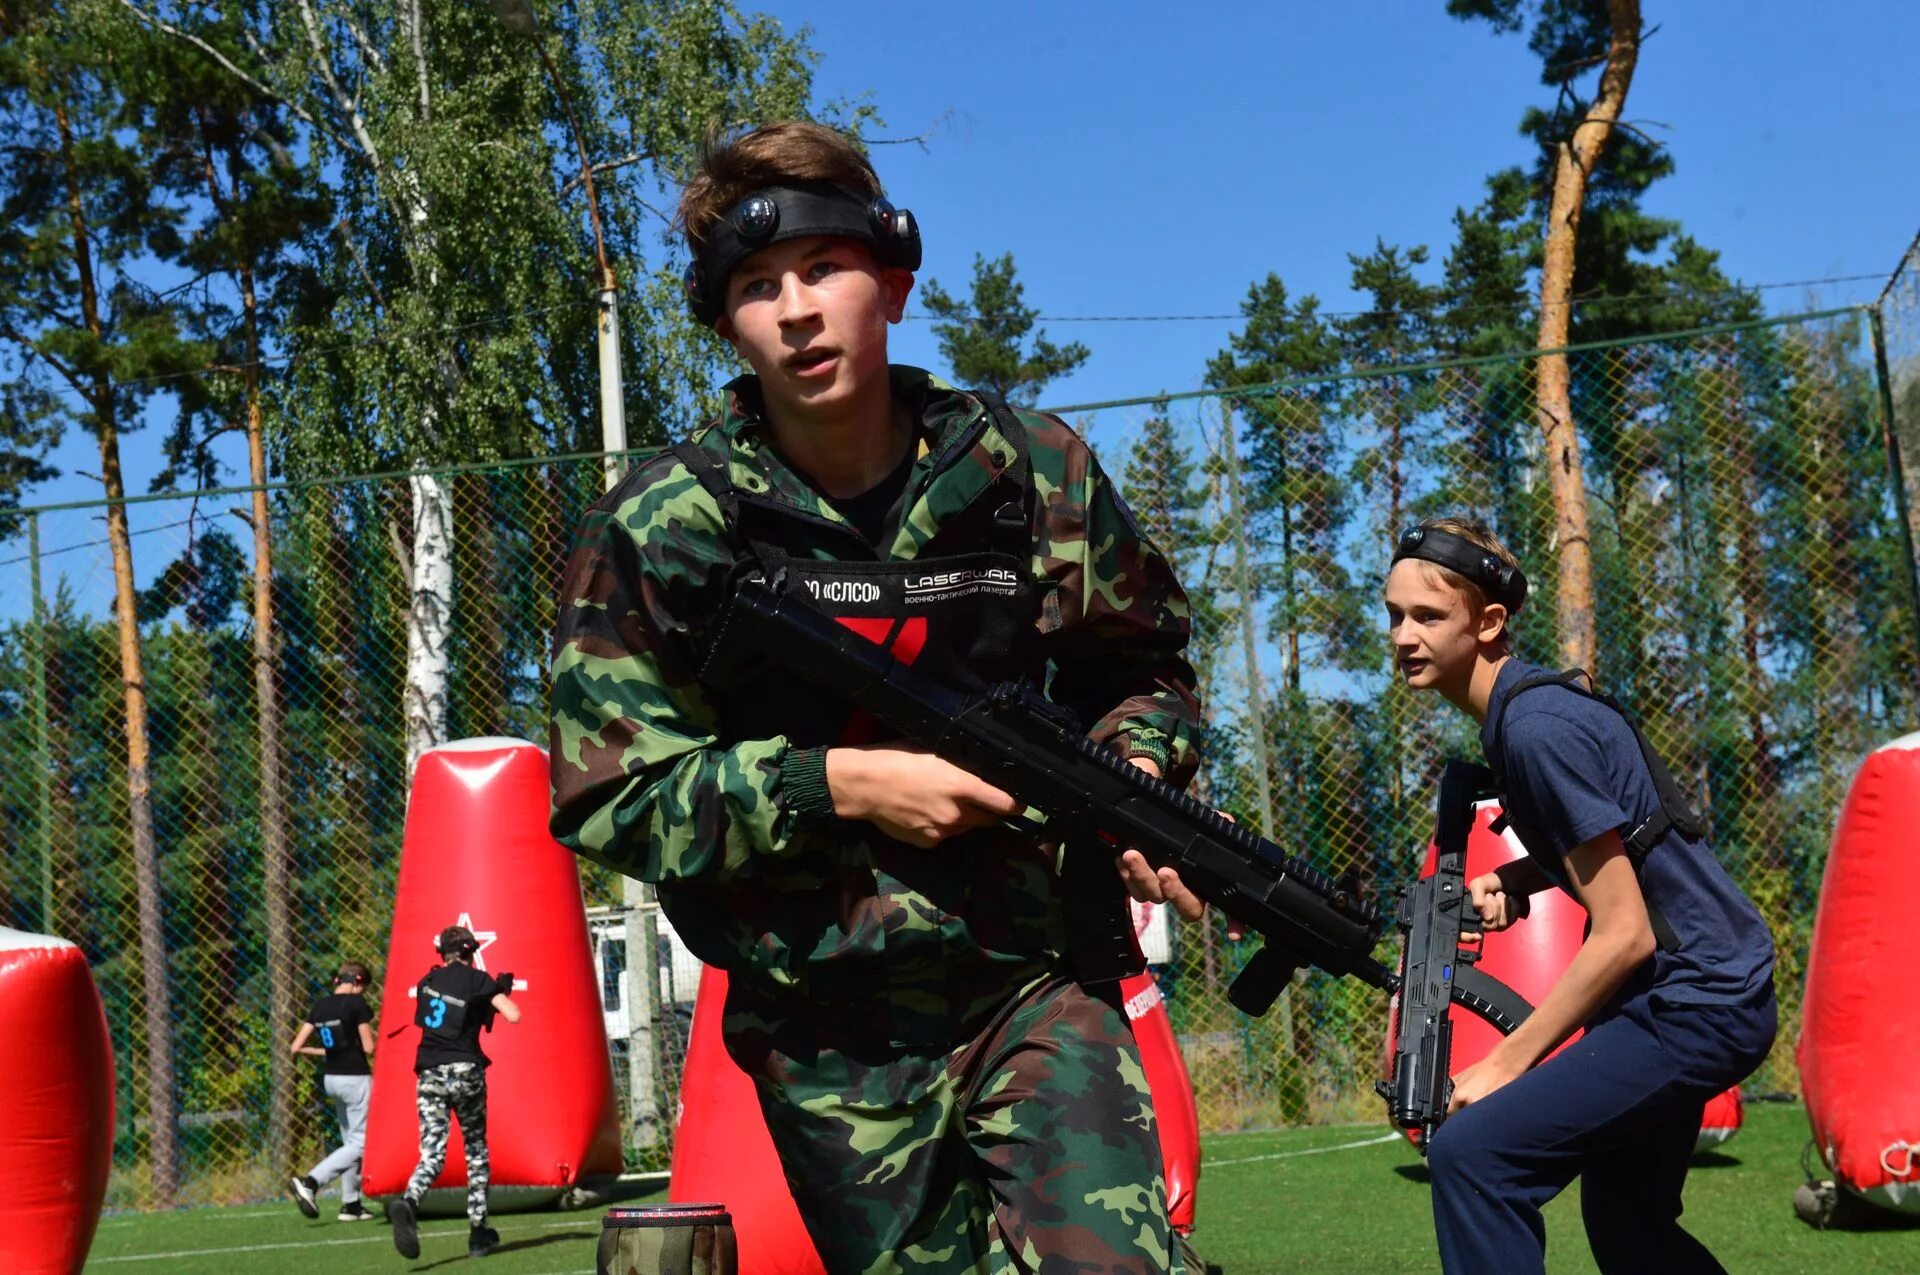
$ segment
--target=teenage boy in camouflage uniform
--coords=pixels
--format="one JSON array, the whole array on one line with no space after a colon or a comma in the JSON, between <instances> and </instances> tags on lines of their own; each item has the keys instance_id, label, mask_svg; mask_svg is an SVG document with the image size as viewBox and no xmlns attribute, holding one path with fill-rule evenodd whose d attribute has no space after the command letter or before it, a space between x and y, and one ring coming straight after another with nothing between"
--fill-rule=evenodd
<instances>
[{"instance_id":1,"label":"teenage boy in camouflage uniform","mask_svg":"<svg viewBox=\"0 0 1920 1275\"><path fill-rule=\"evenodd\" d=\"M1150 1094L1113 983L1078 982L1065 954L1057 848L1013 822L1020 802L786 678L719 686L700 680L701 659L736 576L753 571L957 687L1026 677L1141 768L1183 784L1195 769L1197 724L1185 597L1084 444L1063 422L886 362L887 325L901 320L920 252L912 215L891 209L866 158L833 131L793 122L766 126L706 153L679 209L693 254L688 300L753 370L726 387L723 418L634 472L584 517L562 588L552 695L553 832L581 854L657 885L669 918L697 955L731 975L722 1035L753 1080L796 1203L830 1271L1175 1270ZM1191 920L1201 906L1177 879L1127 850L1116 864L1134 896L1169 901Z\"/></svg>"}]
</instances>

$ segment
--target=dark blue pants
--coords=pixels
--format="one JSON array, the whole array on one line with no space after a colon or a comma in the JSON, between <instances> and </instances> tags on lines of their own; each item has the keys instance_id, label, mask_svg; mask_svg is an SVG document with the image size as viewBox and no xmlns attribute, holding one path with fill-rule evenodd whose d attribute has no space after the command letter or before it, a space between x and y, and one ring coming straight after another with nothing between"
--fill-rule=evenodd
<instances>
[{"instance_id":1,"label":"dark blue pants","mask_svg":"<svg viewBox=\"0 0 1920 1275\"><path fill-rule=\"evenodd\" d=\"M1750 1075L1770 1050L1776 1028L1776 1006L1770 987L1764 997L1742 1005L1678 1006L1656 1003L1657 991L1637 997L1615 1016L1594 1025L1570 1048L1449 1119L1432 1140L1429 1157L1436 1228L1444 1271L1511 1274L1544 1272L1545 1230L1541 1209L1577 1176L1582 1178L1582 1215L1594 1258L1601 1272L1721 1272L1719 1262L1679 1225L1682 1189L1706 1100Z\"/></svg>"}]
</instances>

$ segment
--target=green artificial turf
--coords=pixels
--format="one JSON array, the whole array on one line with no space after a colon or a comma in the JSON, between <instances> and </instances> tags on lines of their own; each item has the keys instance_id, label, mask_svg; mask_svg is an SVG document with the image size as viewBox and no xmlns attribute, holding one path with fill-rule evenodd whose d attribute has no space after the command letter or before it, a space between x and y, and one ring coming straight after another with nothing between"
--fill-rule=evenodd
<instances>
[{"instance_id":1,"label":"green artificial turf","mask_svg":"<svg viewBox=\"0 0 1920 1275\"><path fill-rule=\"evenodd\" d=\"M1194 1246L1228 1275L1305 1275L1311 1271L1363 1275L1437 1271L1426 1187L1418 1154L1398 1139L1382 1141L1379 1127L1349 1126L1206 1137ZM109 1217L102 1222L88 1271L110 1273L315 1272L328 1275L431 1270L466 1261L464 1219L429 1219L422 1225L422 1258L410 1264L394 1254L385 1221L350 1225L331 1222L336 1201L326 1198L321 1222L306 1221L290 1203ZM1920 1261L1920 1230L1902 1228L1857 1232L1816 1232L1795 1218L1790 1204L1808 1127L1798 1106L1754 1105L1739 1136L1697 1164L1689 1179L1686 1222L1732 1272L1912 1272ZM599 1213L542 1212L495 1217L505 1245L480 1268L490 1275L592 1272ZM1582 1237L1576 1187L1550 1207L1548 1267L1554 1274L1593 1271Z\"/></svg>"},{"instance_id":2,"label":"green artificial turf","mask_svg":"<svg viewBox=\"0 0 1920 1275\"><path fill-rule=\"evenodd\" d=\"M1231 1275L1334 1273L1365 1275L1438 1271L1424 1170L1417 1152L1399 1139L1373 1143L1381 1134L1368 1127L1344 1127L1214 1136L1203 1140L1204 1159L1193 1243L1202 1256ZM1721 1148L1697 1159L1687 1183L1684 1222L1734 1275L1750 1272L1912 1272L1920 1262L1920 1229L1895 1228L1862 1232L1816 1231L1794 1216L1791 1194L1803 1180L1799 1156L1809 1134L1804 1111L1799 1105L1751 1104L1742 1131ZM1548 1206L1548 1270L1556 1275L1596 1270L1585 1246L1576 1185Z\"/></svg>"}]
</instances>

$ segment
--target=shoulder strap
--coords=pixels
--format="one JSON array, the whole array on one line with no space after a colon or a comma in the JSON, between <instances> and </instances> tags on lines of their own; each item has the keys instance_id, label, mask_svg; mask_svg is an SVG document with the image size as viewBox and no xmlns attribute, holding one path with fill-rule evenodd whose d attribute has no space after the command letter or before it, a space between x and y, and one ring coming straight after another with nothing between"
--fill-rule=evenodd
<instances>
[{"instance_id":1,"label":"shoulder strap","mask_svg":"<svg viewBox=\"0 0 1920 1275\"><path fill-rule=\"evenodd\" d=\"M987 408L998 431L1013 450L1013 456L1002 468L998 480L1013 485L1013 497L996 509L993 521L994 549L1024 561L1031 556L1033 548L1032 516L1034 500L1029 433L1015 412L995 390L977 389L972 392Z\"/></svg>"},{"instance_id":2,"label":"shoulder strap","mask_svg":"<svg viewBox=\"0 0 1920 1275\"><path fill-rule=\"evenodd\" d=\"M724 462L689 439L671 444L668 450L685 465L692 475L719 506L722 518L730 533L734 530L738 520L739 501Z\"/></svg>"},{"instance_id":3,"label":"shoulder strap","mask_svg":"<svg viewBox=\"0 0 1920 1275\"><path fill-rule=\"evenodd\" d=\"M1581 685L1578 679L1586 676L1585 670L1576 669L1563 673L1555 673L1543 671L1525 676L1503 699L1495 715L1492 734L1502 745L1498 752L1505 753L1504 717L1513 700L1525 692L1547 686L1562 686L1583 694L1589 694L1586 687ZM1504 791L1506 770L1503 756L1488 756L1488 764L1493 773L1496 787Z\"/></svg>"},{"instance_id":4,"label":"shoulder strap","mask_svg":"<svg viewBox=\"0 0 1920 1275\"><path fill-rule=\"evenodd\" d=\"M671 444L668 450L685 465L702 488L712 497L719 509L727 537L734 547L736 561L751 556L769 580L774 579L791 559L785 551L753 535L742 526L742 504L725 462L690 439Z\"/></svg>"},{"instance_id":5,"label":"shoulder strap","mask_svg":"<svg viewBox=\"0 0 1920 1275\"><path fill-rule=\"evenodd\" d=\"M1613 696L1597 688L1587 670L1576 668L1557 674L1543 672L1527 676L1509 693L1496 718L1494 734L1504 754L1505 743L1502 731L1506 709L1520 693L1548 685L1560 685L1601 704L1621 719L1632 733L1655 788L1659 806L1641 823L1622 834L1622 841L1636 870L1671 829L1691 839L1698 839L1704 833L1704 821L1682 792L1667 766L1635 721ZM1649 901L1647 907L1649 922L1661 948L1670 952L1678 948L1677 936L1666 919ZM1502 806L1506 808L1503 758L1488 758L1502 792Z\"/></svg>"}]
</instances>

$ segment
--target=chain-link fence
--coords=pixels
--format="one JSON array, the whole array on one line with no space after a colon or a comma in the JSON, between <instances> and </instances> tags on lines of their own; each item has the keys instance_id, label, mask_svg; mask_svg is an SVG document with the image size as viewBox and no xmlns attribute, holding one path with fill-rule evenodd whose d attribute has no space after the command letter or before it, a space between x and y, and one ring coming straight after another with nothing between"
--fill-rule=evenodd
<instances>
[{"instance_id":1,"label":"chain-link fence","mask_svg":"<svg viewBox=\"0 0 1920 1275\"><path fill-rule=\"evenodd\" d=\"M1865 315L1846 311L1578 348L1568 352L1591 523L1599 680L1626 703L1709 817L1716 851L1766 916L1778 943L1783 1025L1775 1052L1753 1081L1762 1090L1792 1089L1799 1002L1828 837L1848 780L1867 749L1914 726L1920 642ZM1416 873L1431 827L1433 788L1443 755L1479 756L1477 734L1464 716L1392 678L1381 593L1394 530L1421 517L1454 511L1485 519L1527 566L1534 592L1516 627L1519 654L1554 666L1558 551L1554 502L1535 413L1535 358L1472 360L1279 383L1265 389L1066 413L1090 433L1156 540L1174 547L1194 603L1210 724L1205 796L1335 872L1353 871L1379 895ZM1178 929L1167 992L1207 1129L1371 1117L1386 1020L1377 993L1353 981L1304 974L1273 1014L1250 1021L1224 1003L1224 983L1247 953L1214 925Z\"/></svg>"},{"instance_id":2,"label":"chain-link fence","mask_svg":"<svg viewBox=\"0 0 1920 1275\"><path fill-rule=\"evenodd\" d=\"M448 736L546 737L544 672L558 571L574 519L601 488L598 457L280 487L264 497L273 558L269 615L254 588L256 503L246 490L129 501L132 603L118 602L102 507L66 506L29 513L0 548L0 827L0 920L73 938L95 963L120 1067L112 1206L259 1198L328 1135L313 1077L284 1060L286 1037L336 961L384 953L405 810L410 708L424 696L409 634L427 542L447 580L434 622ZM1913 387L1912 311L1871 345L1864 316L1850 310L1571 351L1593 533L1601 679L1627 702L1711 816L1718 851L1766 914L1780 946L1781 1043L1755 1083L1789 1089L1800 985L1831 820L1857 761L1876 741L1913 728L1920 661L1908 550L1886 448L1885 391ZM1420 514L1463 510L1487 519L1527 563L1537 598L1518 623L1522 653L1552 663L1557 548L1529 355L1402 368L1069 411L1190 587L1209 719L1202 795L1336 871L1352 870L1382 894L1418 870L1440 757L1474 749L1465 719L1393 685L1378 598L1392 530ZM1252 950L1217 919L1176 929L1161 977L1208 1130L1369 1117L1387 1007L1375 990L1310 972L1259 1021L1230 1010L1223 989ZM582 864L612 1037L630 1023L620 882ZM658 1000L659 1109L672 1112L692 977L683 953ZM137 631L145 755L129 746L129 638ZM150 784L150 831L129 796ZM1904 376L1876 377L1876 352ZM421 537L429 514L446 535Z\"/></svg>"},{"instance_id":3,"label":"chain-link fence","mask_svg":"<svg viewBox=\"0 0 1920 1275\"><path fill-rule=\"evenodd\" d=\"M1920 237L1915 237L1869 315L1876 359L1876 378L1883 395L1883 418L1886 450L1896 474L1893 493L1906 534L1911 571L1908 578L1916 614L1920 615L1920 543Z\"/></svg>"}]
</instances>

